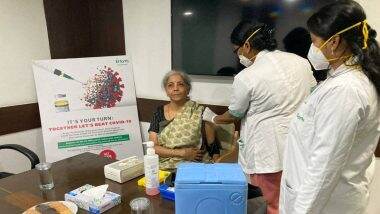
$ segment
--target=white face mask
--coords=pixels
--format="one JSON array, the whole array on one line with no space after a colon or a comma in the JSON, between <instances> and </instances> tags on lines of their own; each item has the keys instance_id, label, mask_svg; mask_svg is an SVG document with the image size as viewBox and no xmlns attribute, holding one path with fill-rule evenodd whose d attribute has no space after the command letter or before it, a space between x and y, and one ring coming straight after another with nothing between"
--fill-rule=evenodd
<instances>
[{"instance_id":1,"label":"white face mask","mask_svg":"<svg viewBox=\"0 0 380 214\"><path fill-rule=\"evenodd\" d=\"M246 67L248 67L252 65L253 63L252 61L243 55L239 55L238 58L239 56L239 60L242 65Z\"/></svg>"},{"instance_id":2,"label":"white face mask","mask_svg":"<svg viewBox=\"0 0 380 214\"><path fill-rule=\"evenodd\" d=\"M328 69L330 65L329 61L327 59L319 48L318 48L312 43L307 56L310 62L316 70L321 70Z\"/></svg>"}]
</instances>

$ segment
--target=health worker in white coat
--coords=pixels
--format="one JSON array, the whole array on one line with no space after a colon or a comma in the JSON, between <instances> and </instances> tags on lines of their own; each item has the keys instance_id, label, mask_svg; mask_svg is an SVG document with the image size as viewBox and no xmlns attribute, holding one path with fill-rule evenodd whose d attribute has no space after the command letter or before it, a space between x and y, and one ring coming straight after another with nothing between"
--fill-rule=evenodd
<instances>
[{"instance_id":1,"label":"health worker in white coat","mask_svg":"<svg viewBox=\"0 0 380 214\"><path fill-rule=\"evenodd\" d=\"M373 175L374 152L380 136L379 121L380 117L379 104L380 82L380 55L379 46L375 38L377 33L368 25L364 10L357 2L349 0L335 2L324 7L308 19L307 24L312 37L312 44L307 57L316 70L330 68L327 79L320 83L299 109L289 128L289 132L285 150L280 202L280 213L287 214L359 214L364 213L368 203L369 191L369 184Z\"/></svg>"},{"instance_id":2,"label":"health worker in white coat","mask_svg":"<svg viewBox=\"0 0 380 214\"><path fill-rule=\"evenodd\" d=\"M316 82L312 74L311 67L307 60L294 54L284 52L276 50L277 45L274 35L274 29L264 24L244 21L236 26L231 35L231 41L242 65L247 67L236 75L232 87L232 94L228 111L218 117L207 108L203 115L204 120L216 123L230 123L241 118L241 132L239 142L239 163L250 179L250 183L260 187L267 202L267 214L277 214L278 210L282 165L283 150L290 121L298 107L309 94Z\"/></svg>"}]
</instances>

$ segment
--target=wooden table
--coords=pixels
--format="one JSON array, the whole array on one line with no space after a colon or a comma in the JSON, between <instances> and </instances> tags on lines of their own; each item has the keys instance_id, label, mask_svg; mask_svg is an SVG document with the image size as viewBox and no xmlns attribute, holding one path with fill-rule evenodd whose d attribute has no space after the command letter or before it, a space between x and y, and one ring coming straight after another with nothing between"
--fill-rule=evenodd
<instances>
[{"instance_id":1,"label":"wooden table","mask_svg":"<svg viewBox=\"0 0 380 214\"><path fill-rule=\"evenodd\" d=\"M138 178L122 184L106 179L104 175L103 166L114 161L89 153L84 153L73 157L59 161L53 164L52 169L55 186L52 190L42 191L38 187L39 181L38 171L32 170L2 179L0 179L0 213L5 213L9 214L16 213L21 213L28 208L42 202L60 200L64 200L64 194L85 184L90 184L96 186L104 184L109 184L109 190L122 195L122 203L104 213L130 213L129 202L134 198L143 196L148 198L151 202L155 214L161 213L166 214L174 213L174 202L163 199L158 195L153 197L146 195L143 188L137 186L137 182ZM78 213L88 213L84 209L79 209Z\"/></svg>"}]
</instances>

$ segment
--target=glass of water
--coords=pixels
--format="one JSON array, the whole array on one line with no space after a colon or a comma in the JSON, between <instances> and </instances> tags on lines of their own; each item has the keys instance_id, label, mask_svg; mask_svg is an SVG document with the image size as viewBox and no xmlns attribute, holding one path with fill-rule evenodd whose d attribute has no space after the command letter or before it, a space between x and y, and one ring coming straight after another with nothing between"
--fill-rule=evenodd
<instances>
[{"instance_id":1,"label":"glass of water","mask_svg":"<svg viewBox=\"0 0 380 214\"><path fill-rule=\"evenodd\" d=\"M51 168L52 164L50 163L45 162L37 164L35 168L36 168L39 174L40 181L39 188L43 190L52 189L54 186L53 178Z\"/></svg>"}]
</instances>

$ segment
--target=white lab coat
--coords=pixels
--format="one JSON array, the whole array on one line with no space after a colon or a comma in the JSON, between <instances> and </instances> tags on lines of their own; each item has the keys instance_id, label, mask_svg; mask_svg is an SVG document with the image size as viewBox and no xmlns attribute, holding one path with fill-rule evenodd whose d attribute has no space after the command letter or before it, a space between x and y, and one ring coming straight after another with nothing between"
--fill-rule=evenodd
<instances>
[{"instance_id":1,"label":"white lab coat","mask_svg":"<svg viewBox=\"0 0 380 214\"><path fill-rule=\"evenodd\" d=\"M379 137L379 106L376 91L373 85L358 67L350 67L343 65L336 69L329 72L327 80L317 86L297 112L296 116L291 123L284 158L284 167L282 177L280 199L280 214L358 214L363 213L367 205L369 195L368 186L373 174L371 164L374 158L374 153Z\"/></svg>"},{"instance_id":2,"label":"white lab coat","mask_svg":"<svg viewBox=\"0 0 380 214\"><path fill-rule=\"evenodd\" d=\"M254 64L237 74L234 79L231 101L229 108L229 113L236 117L242 118L241 123L241 132L239 142L239 162L246 174L265 173L274 173L282 170L282 158L284 145L288 131L288 126L295 110L310 93L311 89L316 83L314 78L308 61L296 55L279 51L274 51L270 52L265 50L260 52L256 57Z\"/></svg>"}]
</instances>

